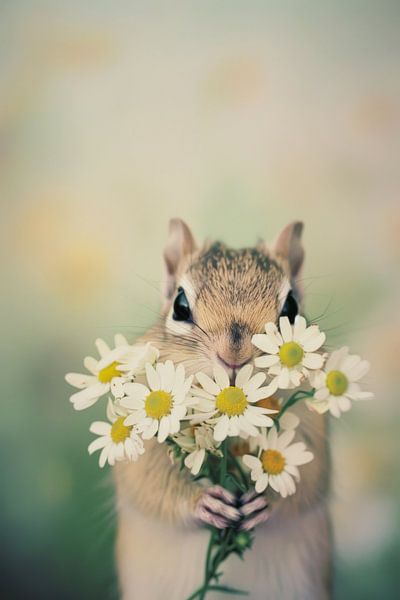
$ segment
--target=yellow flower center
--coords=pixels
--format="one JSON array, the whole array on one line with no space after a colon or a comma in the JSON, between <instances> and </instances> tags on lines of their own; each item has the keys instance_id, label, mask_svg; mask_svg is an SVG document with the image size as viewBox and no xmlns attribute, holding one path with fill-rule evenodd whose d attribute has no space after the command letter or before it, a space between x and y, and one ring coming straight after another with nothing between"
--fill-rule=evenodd
<instances>
[{"instance_id":1,"label":"yellow flower center","mask_svg":"<svg viewBox=\"0 0 400 600\"><path fill-rule=\"evenodd\" d=\"M263 468L265 472L271 475L276 475L281 473L284 469L286 462L285 457L277 450L269 449L262 452L261 456L261 460Z\"/></svg>"},{"instance_id":2,"label":"yellow flower center","mask_svg":"<svg viewBox=\"0 0 400 600\"><path fill-rule=\"evenodd\" d=\"M334 396L339 396L346 392L348 385L348 380L344 373L340 371L334 370L328 373L326 379L326 384L330 393Z\"/></svg>"},{"instance_id":3,"label":"yellow flower center","mask_svg":"<svg viewBox=\"0 0 400 600\"><path fill-rule=\"evenodd\" d=\"M160 419L164 416L169 415L171 411L173 401L172 400L172 396L170 393L160 390L156 390L158 391L153 391L146 397L145 402L145 409L147 416L156 419Z\"/></svg>"},{"instance_id":4,"label":"yellow flower center","mask_svg":"<svg viewBox=\"0 0 400 600\"><path fill-rule=\"evenodd\" d=\"M120 417L112 424L111 431L111 438L114 443L119 443L125 441L129 436L133 427L124 425L124 421L126 417Z\"/></svg>"},{"instance_id":5,"label":"yellow flower center","mask_svg":"<svg viewBox=\"0 0 400 600\"><path fill-rule=\"evenodd\" d=\"M229 416L234 416L243 414L248 404L247 399L242 389L234 386L229 386L221 391L216 398L216 406L220 412Z\"/></svg>"},{"instance_id":6,"label":"yellow flower center","mask_svg":"<svg viewBox=\"0 0 400 600\"><path fill-rule=\"evenodd\" d=\"M115 361L109 365L100 370L97 376L100 382L103 383L108 383L115 377L119 377L121 376L121 372L117 369L117 365L121 364Z\"/></svg>"},{"instance_id":7,"label":"yellow flower center","mask_svg":"<svg viewBox=\"0 0 400 600\"><path fill-rule=\"evenodd\" d=\"M298 343L294 342L287 342L281 346L279 352L279 356L282 364L286 365L288 367L292 367L300 363L303 357L304 353L303 349Z\"/></svg>"}]
</instances>

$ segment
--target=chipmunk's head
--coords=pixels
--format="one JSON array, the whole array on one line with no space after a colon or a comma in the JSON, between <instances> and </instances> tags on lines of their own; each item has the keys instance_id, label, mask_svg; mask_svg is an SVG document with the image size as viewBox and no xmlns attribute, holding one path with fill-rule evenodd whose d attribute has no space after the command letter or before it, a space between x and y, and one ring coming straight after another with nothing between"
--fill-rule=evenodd
<instances>
[{"instance_id":1,"label":"chipmunk's head","mask_svg":"<svg viewBox=\"0 0 400 600\"><path fill-rule=\"evenodd\" d=\"M192 361L197 370L211 370L212 365L217 362L225 366L232 379L240 367L251 361L258 352L251 342L253 334L263 332L265 323L270 321L278 322L279 316L286 315L293 323L300 301L300 289L296 282L302 266L304 253L301 243L302 223L295 222L287 226L270 246L261 241L256 247L234 250L219 242L207 243L199 249L190 230L184 222L174 218L170 223L169 237L164 254L166 269L164 292L164 304L165 332L169 342L179 347L189 368Z\"/></svg>"}]
</instances>

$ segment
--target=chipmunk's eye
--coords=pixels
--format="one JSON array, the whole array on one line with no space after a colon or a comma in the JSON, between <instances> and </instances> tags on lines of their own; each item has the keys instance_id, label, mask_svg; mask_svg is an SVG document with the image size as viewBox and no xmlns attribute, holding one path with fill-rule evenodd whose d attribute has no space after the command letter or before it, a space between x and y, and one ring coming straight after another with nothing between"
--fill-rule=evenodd
<instances>
[{"instance_id":1,"label":"chipmunk's eye","mask_svg":"<svg viewBox=\"0 0 400 600\"><path fill-rule=\"evenodd\" d=\"M174 302L173 309L173 319L177 321L187 321L191 320L191 312L188 300L184 290L179 286L177 295Z\"/></svg>"},{"instance_id":2,"label":"chipmunk's eye","mask_svg":"<svg viewBox=\"0 0 400 600\"><path fill-rule=\"evenodd\" d=\"M280 317L288 317L291 324L293 324L296 316L298 313L298 304L296 300L293 295L292 291L289 291L284 304L280 313Z\"/></svg>"}]
</instances>

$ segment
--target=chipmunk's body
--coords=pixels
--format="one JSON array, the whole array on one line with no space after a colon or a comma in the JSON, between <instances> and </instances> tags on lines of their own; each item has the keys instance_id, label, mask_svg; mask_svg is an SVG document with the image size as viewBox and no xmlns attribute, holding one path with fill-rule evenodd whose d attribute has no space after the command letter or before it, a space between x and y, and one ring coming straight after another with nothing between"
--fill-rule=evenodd
<instances>
[{"instance_id":1,"label":"chipmunk's body","mask_svg":"<svg viewBox=\"0 0 400 600\"><path fill-rule=\"evenodd\" d=\"M190 232L181 221L172 221L170 240L165 253L167 272L164 312L159 322L140 341L152 341L161 353L160 360L171 359L176 363L183 362L189 375L200 370L211 372L213 362L221 362L232 377L239 366L253 360L256 352L251 343L251 335L262 332L265 322L277 320L289 291L300 294L295 282L302 264L303 252L300 244L301 224L287 227L269 251L262 244L253 249L235 251L218 244L197 250ZM146 452L137 463L121 463L115 468L117 492L118 525L117 558L122 600L186 600L202 582L209 531L197 523L195 517L196 506L205 490L205 483L195 482L189 472L171 464L164 446L151 439L147 444ZM295 495L282 500L273 492L266 493L270 503L270 519L256 528L254 546L246 552L244 562L233 555L224 565L223 584L249 591L249 598L275 600L324 600L330 597L331 546L329 521L326 504L329 481L329 464L326 425L323 417L310 411L301 403L292 408L299 415L301 424L296 434L314 454L314 460L302 468L302 478ZM178 288L185 291L194 318L185 322L173 319L172 306ZM211 593L206 600L220 597Z\"/></svg>"}]
</instances>

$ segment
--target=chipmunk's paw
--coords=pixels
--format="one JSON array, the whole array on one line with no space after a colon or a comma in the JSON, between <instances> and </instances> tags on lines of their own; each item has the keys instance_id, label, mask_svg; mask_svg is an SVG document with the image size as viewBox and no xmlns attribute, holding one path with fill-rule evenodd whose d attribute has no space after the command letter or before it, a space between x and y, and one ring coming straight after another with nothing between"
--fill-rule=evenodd
<instances>
[{"instance_id":1,"label":"chipmunk's paw","mask_svg":"<svg viewBox=\"0 0 400 600\"><path fill-rule=\"evenodd\" d=\"M195 511L195 518L202 523L210 525L219 529L223 529L235 525L242 518L242 514L237 507L237 500L235 496L220 486L214 486L206 491L201 497L197 504Z\"/></svg>"},{"instance_id":2,"label":"chipmunk's paw","mask_svg":"<svg viewBox=\"0 0 400 600\"><path fill-rule=\"evenodd\" d=\"M239 528L243 531L248 531L267 520L270 515L269 504L264 496L254 491L241 495L239 508L242 518Z\"/></svg>"}]
</instances>

